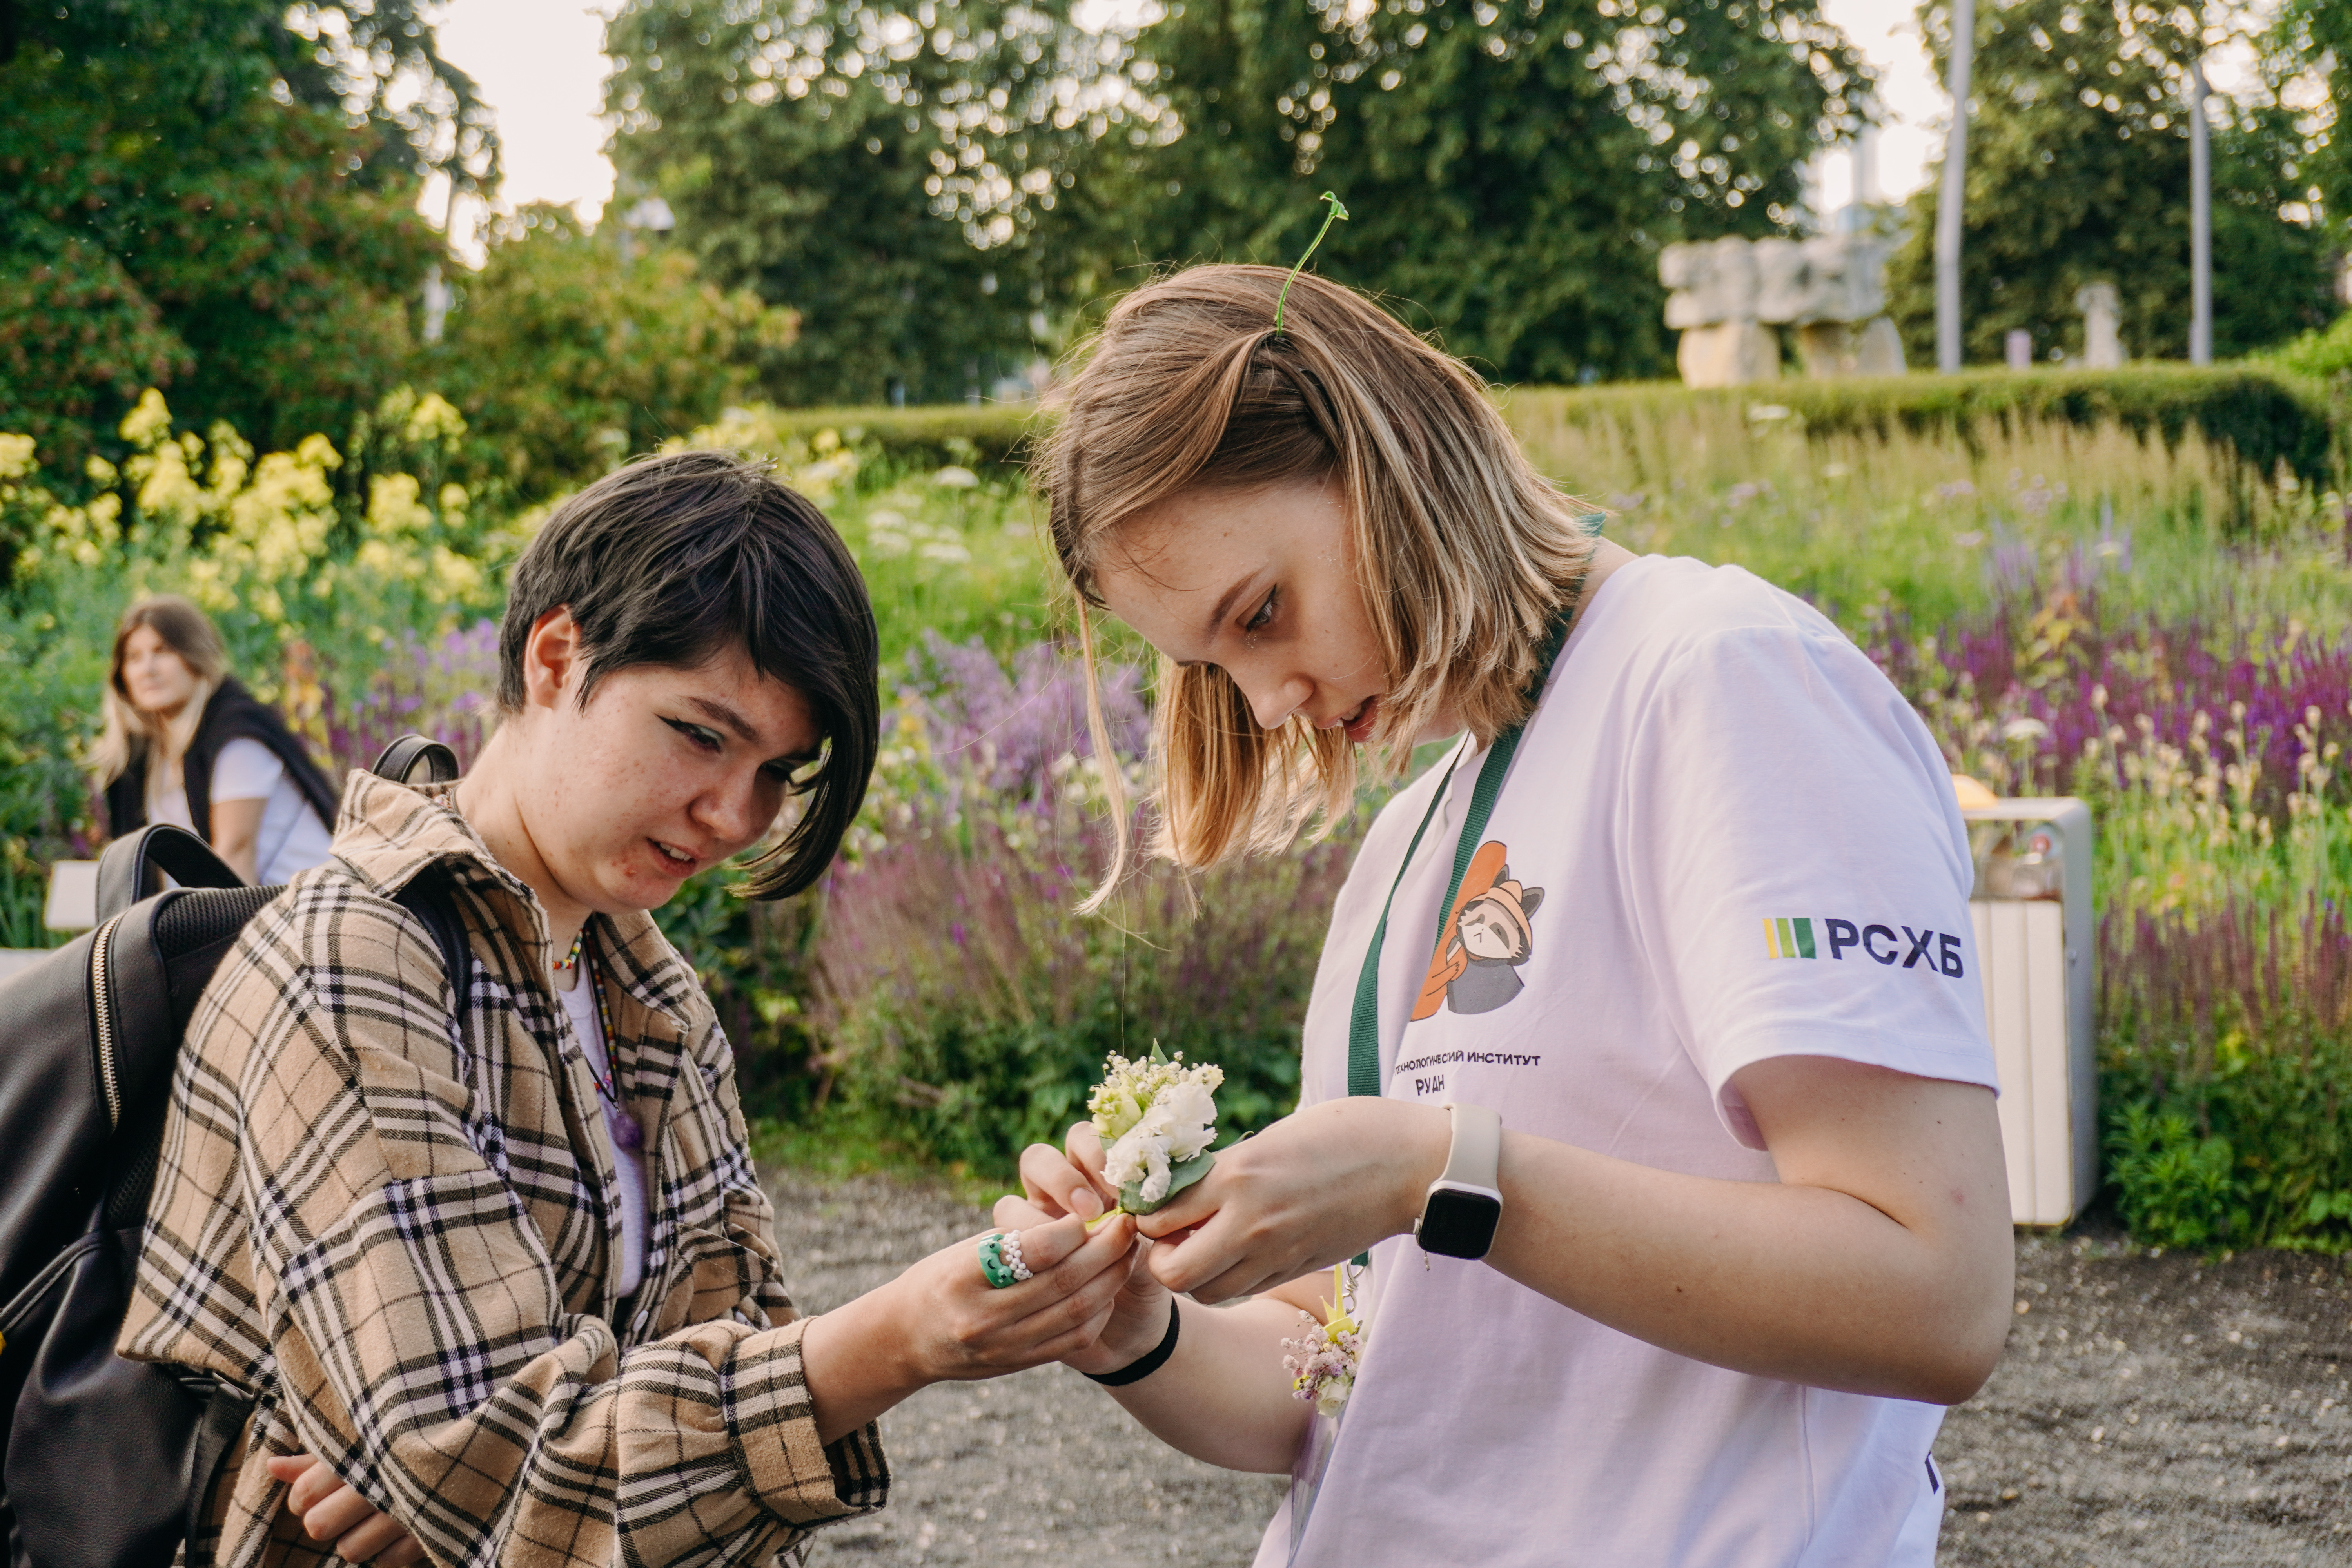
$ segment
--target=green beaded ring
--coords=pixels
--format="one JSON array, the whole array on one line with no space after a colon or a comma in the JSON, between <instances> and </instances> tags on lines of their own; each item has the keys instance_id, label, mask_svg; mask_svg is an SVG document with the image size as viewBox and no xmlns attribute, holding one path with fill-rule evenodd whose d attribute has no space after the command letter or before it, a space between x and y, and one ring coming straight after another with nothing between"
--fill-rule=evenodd
<instances>
[{"instance_id":1,"label":"green beaded ring","mask_svg":"<svg viewBox=\"0 0 2352 1568\"><path fill-rule=\"evenodd\" d=\"M1003 1256L1003 1233L999 1232L982 1238L978 1246L980 1266L985 1281L993 1289L1005 1289L1018 1282L1018 1278Z\"/></svg>"}]
</instances>

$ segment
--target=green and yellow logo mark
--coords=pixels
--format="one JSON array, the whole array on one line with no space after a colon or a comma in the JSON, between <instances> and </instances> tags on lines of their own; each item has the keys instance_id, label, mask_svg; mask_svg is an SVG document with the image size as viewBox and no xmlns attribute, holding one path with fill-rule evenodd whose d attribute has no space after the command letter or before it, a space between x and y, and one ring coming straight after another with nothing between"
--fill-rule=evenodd
<instances>
[{"instance_id":1,"label":"green and yellow logo mark","mask_svg":"<svg viewBox=\"0 0 2352 1568\"><path fill-rule=\"evenodd\" d=\"M1817 958L1811 919L1807 918L1767 918L1763 920L1768 956L1772 959Z\"/></svg>"}]
</instances>

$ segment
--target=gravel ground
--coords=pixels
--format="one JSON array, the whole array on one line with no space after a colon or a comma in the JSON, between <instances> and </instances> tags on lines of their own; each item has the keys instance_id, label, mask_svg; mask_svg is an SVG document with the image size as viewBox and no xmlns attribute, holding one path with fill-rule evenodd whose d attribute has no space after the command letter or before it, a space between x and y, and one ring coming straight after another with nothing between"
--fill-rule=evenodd
<instances>
[{"instance_id":1,"label":"gravel ground","mask_svg":"<svg viewBox=\"0 0 2352 1568\"><path fill-rule=\"evenodd\" d=\"M1947 1419L1936 1453L1950 1490L1940 1562L1953 1565L2352 1565L2352 1279L2342 1261L2265 1251L2219 1261L2141 1252L2095 1227L2059 1237L2020 1236L2017 1314L2005 1359L1985 1391ZM1246 1565L1286 1484L1282 1478L1232 1475L1168 1451L1073 1372L1049 1366L992 1383L934 1386L883 1418L896 1478L892 1505L872 1522L824 1531L811 1562L974 1565L1044 1554L1105 1563ZM819 1186L783 1174L770 1179L793 1289L807 1310L823 1310L881 1282L908 1263L985 1226L986 1215L942 1194L872 1178Z\"/></svg>"},{"instance_id":2,"label":"gravel ground","mask_svg":"<svg viewBox=\"0 0 2352 1568\"><path fill-rule=\"evenodd\" d=\"M894 1476L891 1503L874 1521L824 1531L809 1560L816 1567L860 1563L990 1566L1036 1556L1105 1565L1141 1563L1223 1568L1247 1563L1287 1484L1286 1478L1239 1475L1200 1463L1163 1447L1076 1372L1048 1365L988 1383L934 1384L883 1417L882 1429ZM986 1214L940 1194L869 1178L819 1187L786 1176L770 1178L789 1285L804 1310L824 1310L881 1283L912 1262L987 1226Z\"/></svg>"},{"instance_id":3,"label":"gravel ground","mask_svg":"<svg viewBox=\"0 0 2352 1568\"><path fill-rule=\"evenodd\" d=\"M2004 1360L1985 1391L1948 1416L1936 1451L1950 1489L1941 1561L1948 1564L2352 1564L2352 1278L2342 1260L2274 1252L2248 1253L2215 1264L2196 1256L2147 1254L2095 1230L2053 1239L2020 1238L2018 1311Z\"/></svg>"}]
</instances>

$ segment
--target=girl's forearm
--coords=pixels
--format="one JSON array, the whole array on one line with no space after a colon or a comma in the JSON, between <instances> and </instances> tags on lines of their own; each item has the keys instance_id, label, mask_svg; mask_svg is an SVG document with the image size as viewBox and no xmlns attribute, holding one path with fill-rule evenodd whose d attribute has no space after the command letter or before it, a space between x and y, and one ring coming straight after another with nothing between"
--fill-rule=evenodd
<instances>
[{"instance_id":1,"label":"girl's forearm","mask_svg":"<svg viewBox=\"0 0 2352 1568\"><path fill-rule=\"evenodd\" d=\"M1299 1308L1267 1295L1231 1308L1211 1308L1186 1301L1177 1349L1164 1366L1133 1384L1109 1389L1113 1397L1155 1436L1185 1454L1227 1469L1267 1473L1289 1471L1307 1427L1312 1407L1292 1396L1280 1342L1299 1332Z\"/></svg>"},{"instance_id":2,"label":"girl's forearm","mask_svg":"<svg viewBox=\"0 0 2352 1568\"><path fill-rule=\"evenodd\" d=\"M1666 1350L1750 1374L1926 1402L1965 1400L1990 1373L2005 1337L2013 1261L1998 1123L1990 1090L1823 1058L1785 1058L1755 1064L1738 1076L1779 1169L1780 1182L1717 1179L1661 1170L1506 1129L1498 1175L1505 1208L1486 1265L1581 1314ZM1437 1106L1362 1097L1311 1106L1258 1138L1220 1152L1218 1168L1147 1221L1146 1232L1183 1237L1152 1252L1150 1268L1165 1286L1215 1300L1260 1289L1410 1230L1429 1184L1447 1163L1448 1119Z\"/></svg>"},{"instance_id":3,"label":"girl's forearm","mask_svg":"<svg viewBox=\"0 0 2352 1568\"><path fill-rule=\"evenodd\" d=\"M2005 1334L2013 1264L1991 1096L1968 1086L1919 1084L1934 1112L1913 1120L1914 1148L1883 1147L1876 1185L1806 1180L1793 1153L1779 1184L1726 1181L1659 1171L1541 1139L1507 1134L1501 1169L1506 1212L1487 1264L1586 1316L1673 1352L1745 1373L1819 1386L1949 1405L1971 1396L1997 1360Z\"/></svg>"},{"instance_id":4,"label":"girl's forearm","mask_svg":"<svg viewBox=\"0 0 2352 1568\"><path fill-rule=\"evenodd\" d=\"M916 1372L905 1352L906 1335L890 1310L887 1286L807 1321L801 1335L803 1373L810 1396L821 1442L829 1444L858 1429L921 1388L928 1381Z\"/></svg>"}]
</instances>

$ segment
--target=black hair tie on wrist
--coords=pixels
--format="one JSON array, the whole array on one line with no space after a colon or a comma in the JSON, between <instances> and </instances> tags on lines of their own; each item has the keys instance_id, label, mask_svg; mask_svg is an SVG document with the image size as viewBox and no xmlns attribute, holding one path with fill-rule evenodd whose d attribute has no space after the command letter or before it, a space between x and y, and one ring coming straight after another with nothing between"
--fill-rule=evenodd
<instances>
[{"instance_id":1,"label":"black hair tie on wrist","mask_svg":"<svg viewBox=\"0 0 2352 1568\"><path fill-rule=\"evenodd\" d=\"M1171 1317L1166 1333L1157 1348L1123 1368L1105 1374L1081 1373L1091 1381L1108 1387L1124 1386L1138 1382L1157 1371L1169 1360L1177 1346L1181 1320L1181 1313L1176 1299L1171 1295Z\"/></svg>"}]
</instances>

